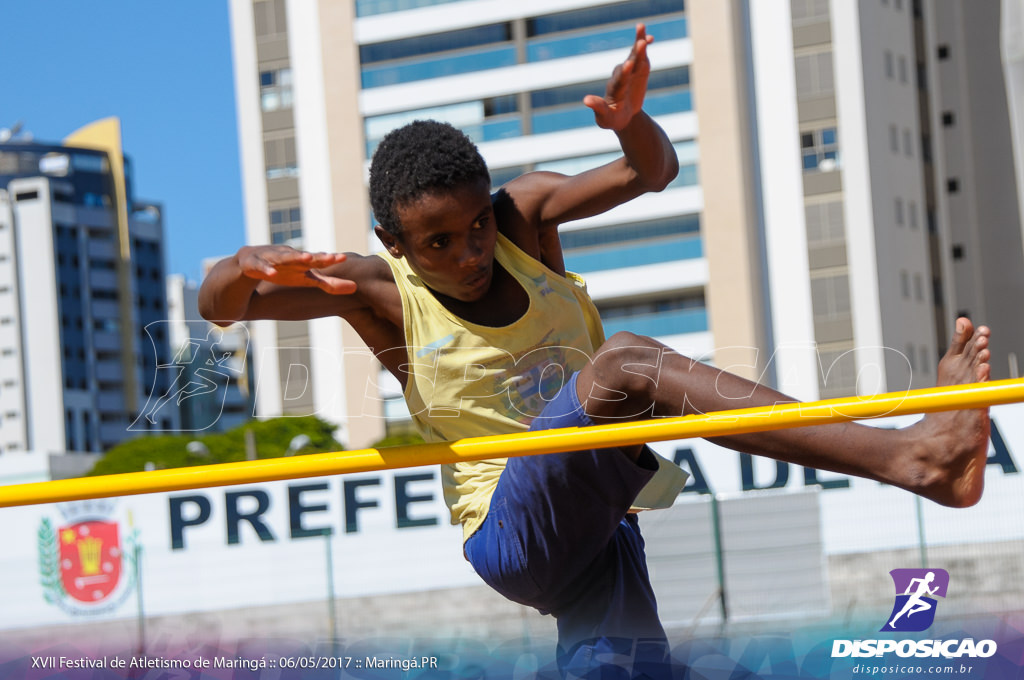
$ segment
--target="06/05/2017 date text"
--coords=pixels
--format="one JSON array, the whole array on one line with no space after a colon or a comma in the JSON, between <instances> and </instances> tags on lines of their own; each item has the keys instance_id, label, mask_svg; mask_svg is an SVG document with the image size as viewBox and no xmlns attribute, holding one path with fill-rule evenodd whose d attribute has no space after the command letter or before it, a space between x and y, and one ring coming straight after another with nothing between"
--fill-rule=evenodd
<instances>
[{"instance_id":1,"label":"06/05/2017 date text","mask_svg":"<svg viewBox=\"0 0 1024 680\"><path fill-rule=\"evenodd\" d=\"M301 657L280 657L278 664L279 668L298 669L320 669L343 668L366 669L397 669L405 671L416 669L438 669L438 656L424 656L413 658L379 657L375 656L357 657L346 656L342 657L324 656L303 656Z\"/></svg>"}]
</instances>

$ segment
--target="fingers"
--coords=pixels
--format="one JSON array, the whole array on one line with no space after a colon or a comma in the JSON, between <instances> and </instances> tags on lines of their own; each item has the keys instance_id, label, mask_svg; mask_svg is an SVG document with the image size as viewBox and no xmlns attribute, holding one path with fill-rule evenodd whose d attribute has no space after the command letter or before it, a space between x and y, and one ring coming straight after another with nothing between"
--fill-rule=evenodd
<instances>
[{"instance_id":1,"label":"fingers","mask_svg":"<svg viewBox=\"0 0 1024 680\"><path fill-rule=\"evenodd\" d=\"M592 110L595 118L595 122L600 128L607 129L614 129L616 126L616 121L619 117L616 112L604 98L594 95L587 95L583 101L584 105Z\"/></svg>"},{"instance_id":2,"label":"fingers","mask_svg":"<svg viewBox=\"0 0 1024 680\"><path fill-rule=\"evenodd\" d=\"M646 34L644 23L638 23L636 27L636 36L631 48L631 50L625 61L616 68L610 81L616 83L630 76L635 69L637 63L647 63L647 46L653 41L653 37Z\"/></svg>"},{"instance_id":3,"label":"fingers","mask_svg":"<svg viewBox=\"0 0 1024 680\"><path fill-rule=\"evenodd\" d=\"M312 270L309 275L316 283L317 287L326 292L335 295L342 295L355 293L357 289L357 285L354 281L333 277L326 277Z\"/></svg>"},{"instance_id":4,"label":"fingers","mask_svg":"<svg viewBox=\"0 0 1024 680\"><path fill-rule=\"evenodd\" d=\"M646 34L645 24L639 22L636 26L635 38L630 56L645 52L647 45L653 42L653 36Z\"/></svg>"},{"instance_id":5,"label":"fingers","mask_svg":"<svg viewBox=\"0 0 1024 680\"><path fill-rule=\"evenodd\" d=\"M646 56L647 46L653 42L654 38L646 33L645 26L643 23L638 23L636 27L636 36L630 53L625 63L631 63L638 60L645 60Z\"/></svg>"},{"instance_id":6,"label":"fingers","mask_svg":"<svg viewBox=\"0 0 1024 680\"><path fill-rule=\"evenodd\" d=\"M239 260L239 264L240 268L245 275L253 278L267 280L276 275L277 269L273 264L262 258L257 256L254 256Z\"/></svg>"},{"instance_id":7,"label":"fingers","mask_svg":"<svg viewBox=\"0 0 1024 680\"><path fill-rule=\"evenodd\" d=\"M346 254L321 252L314 253L296 250L290 247L284 246L261 255L261 259L266 263L274 267L295 267L313 269L319 269L343 262L346 258Z\"/></svg>"},{"instance_id":8,"label":"fingers","mask_svg":"<svg viewBox=\"0 0 1024 680\"><path fill-rule=\"evenodd\" d=\"M586 95L583 101L584 105L593 110L598 115L606 114L610 108L607 103L603 98L596 95Z\"/></svg>"},{"instance_id":9,"label":"fingers","mask_svg":"<svg viewBox=\"0 0 1024 680\"><path fill-rule=\"evenodd\" d=\"M249 277L287 285L310 286L321 286L320 281L308 275L313 272L346 261L346 254L321 252L315 253L297 250L288 246L260 246L243 248L239 253L238 264L244 274ZM332 283L332 288L347 289L347 285L337 286ZM319 279L325 278L318 274Z\"/></svg>"},{"instance_id":10,"label":"fingers","mask_svg":"<svg viewBox=\"0 0 1024 680\"><path fill-rule=\"evenodd\" d=\"M294 251L303 256L299 262L307 264L312 268L322 268L336 264L345 261L347 255L340 253L334 253L322 252L312 253L300 251Z\"/></svg>"},{"instance_id":11,"label":"fingers","mask_svg":"<svg viewBox=\"0 0 1024 680\"><path fill-rule=\"evenodd\" d=\"M598 126L603 128L620 129L627 124L635 112L641 109L650 67L646 51L653 38L647 34L644 23L637 23L635 37L630 53L625 61L616 66L606 85L604 98L594 95L587 95L583 100L584 105L593 110Z\"/></svg>"}]
</instances>

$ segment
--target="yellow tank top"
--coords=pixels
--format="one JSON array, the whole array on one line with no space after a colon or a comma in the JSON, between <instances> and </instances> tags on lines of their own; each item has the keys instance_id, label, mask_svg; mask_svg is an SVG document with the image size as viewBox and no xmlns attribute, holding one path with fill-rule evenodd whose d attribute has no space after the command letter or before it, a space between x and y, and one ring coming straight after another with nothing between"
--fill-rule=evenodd
<instances>
[{"instance_id":1,"label":"yellow tank top","mask_svg":"<svg viewBox=\"0 0 1024 680\"><path fill-rule=\"evenodd\" d=\"M519 319L504 327L483 326L461 319L445 308L409 267L406 260L381 253L391 268L402 300L405 339L408 350L407 380L404 396L414 423L428 443L524 431L574 372L582 369L605 340L600 319L581 278L572 273L561 277L499 234L495 250L496 261L517 280L529 295L529 308ZM503 458L442 465L442 487L454 523L461 523L467 539L484 521L493 492L507 459ZM636 509L671 506L688 476L671 462L658 457L659 472L634 503Z\"/></svg>"},{"instance_id":2,"label":"yellow tank top","mask_svg":"<svg viewBox=\"0 0 1024 680\"><path fill-rule=\"evenodd\" d=\"M559 276L499 234L495 251L496 261L514 277L529 295L529 308L519 319L504 327L483 326L461 319L445 308L409 267L405 259L381 254L391 267L402 299L405 336L410 363L404 396L415 424L427 441L454 441L462 438L524 431L573 373L583 368L604 340L600 320L580 278ZM471 535L484 520L492 493L507 460L503 458L441 466L444 494L454 522L463 523L465 538Z\"/></svg>"}]
</instances>

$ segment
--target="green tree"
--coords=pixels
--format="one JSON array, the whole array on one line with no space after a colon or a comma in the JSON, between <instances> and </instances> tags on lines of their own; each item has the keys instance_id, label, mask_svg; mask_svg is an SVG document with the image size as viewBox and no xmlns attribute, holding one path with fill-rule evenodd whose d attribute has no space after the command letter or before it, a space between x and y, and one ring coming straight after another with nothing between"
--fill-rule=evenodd
<instances>
[{"instance_id":1,"label":"green tree","mask_svg":"<svg viewBox=\"0 0 1024 680\"><path fill-rule=\"evenodd\" d=\"M386 436L372 445L372 447L377 449L397 446L421 444L425 441L420 434L413 430L406 430L393 433Z\"/></svg>"},{"instance_id":2,"label":"green tree","mask_svg":"<svg viewBox=\"0 0 1024 680\"><path fill-rule=\"evenodd\" d=\"M151 462L157 469L166 469L246 460L246 430L252 431L256 445L256 457L260 459L280 457L287 454L292 440L300 434L309 437L309 445L294 453L298 455L343 450L342 445L333 438L335 426L314 416L303 417L282 417L265 420L254 420L226 432L191 435L178 434L144 436L124 442L112 448L95 465L87 476L102 475L141 471ZM203 444L209 455L190 452L187 445L196 441Z\"/></svg>"}]
</instances>

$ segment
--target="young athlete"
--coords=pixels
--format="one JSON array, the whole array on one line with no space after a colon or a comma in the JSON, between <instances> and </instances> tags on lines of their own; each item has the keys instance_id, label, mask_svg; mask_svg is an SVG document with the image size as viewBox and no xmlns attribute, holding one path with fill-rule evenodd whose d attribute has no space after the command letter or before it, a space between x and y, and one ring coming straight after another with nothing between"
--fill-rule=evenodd
<instances>
[{"instance_id":1,"label":"young athlete","mask_svg":"<svg viewBox=\"0 0 1024 680\"><path fill-rule=\"evenodd\" d=\"M661 191L679 169L668 136L641 110L650 68L646 52L651 39L639 24L631 53L610 77L604 97L586 97L598 125L619 136L623 157L577 176L533 171L491 192L488 170L473 143L449 125L420 120L388 134L375 153L370 174L371 200L385 252L378 256L301 252L285 246L247 246L216 265L202 285L199 304L204 318L223 324L246 319L307 319L337 315L348 321L402 386L413 418L428 440L454 440L464 437L715 411L793 401L780 393L684 357L649 338L622 332L605 341L597 314L579 279L565 271L557 229L564 222L598 214L648 191ZM464 530L464 553L485 582L507 597L557 617L561 663L567 668L596 663L622 639L665 641L644 561L643 542L632 509L670 505L686 477L642 445L623 448L461 463L442 469L446 503ZM906 429L888 430L853 424L835 424L719 438L715 442L748 453L896 485L948 506L968 506L981 498L989 429L986 409L933 414ZM959 318L951 346L938 367L939 385L988 380L989 330Z\"/></svg>"}]
</instances>

